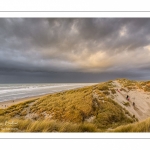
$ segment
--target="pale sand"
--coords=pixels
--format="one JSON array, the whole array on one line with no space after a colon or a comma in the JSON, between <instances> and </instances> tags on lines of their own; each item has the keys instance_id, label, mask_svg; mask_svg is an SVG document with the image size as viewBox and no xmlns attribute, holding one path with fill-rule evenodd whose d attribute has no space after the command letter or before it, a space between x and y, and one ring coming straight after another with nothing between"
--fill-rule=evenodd
<instances>
[{"instance_id":1,"label":"pale sand","mask_svg":"<svg viewBox=\"0 0 150 150\"><path fill-rule=\"evenodd\" d=\"M130 90L129 92L119 91L118 93L117 89L119 89L123 88L127 90L128 91L128 90L120 85L121 84L116 81L113 81L113 83L116 87L116 92L117 92L115 96L114 100L123 107L131 113L129 114L135 115L135 117L139 119L139 121L143 120L149 117L150 117L150 92L145 92L141 90L137 89L133 90ZM128 100L126 100L126 96L129 95L130 99L129 101L130 105L130 106L126 107L128 106L123 105L123 102L128 102ZM134 101L135 105L135 107L132 105Z\"/></svg>"}]
</instances>

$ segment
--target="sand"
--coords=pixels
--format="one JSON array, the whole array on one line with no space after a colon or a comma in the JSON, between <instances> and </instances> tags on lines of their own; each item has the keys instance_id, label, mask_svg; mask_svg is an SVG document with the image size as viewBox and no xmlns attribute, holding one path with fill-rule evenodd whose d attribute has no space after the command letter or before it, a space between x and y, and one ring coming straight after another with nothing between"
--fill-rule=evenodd
<instances>
[{"instance_id":1,"label":"sand","mask_svg":"<svg viewBox=\"0 0 150 150\"><path fill-rule=\"evenodd\" d=\"M130 114L135 115L136 119L137 117L139 121L143 120L149 117L150 117L150 94L149 92L145 92L142 90L137 89L128 91L127 89L121 86L119 82L115 81L113 81L113 83L116 87L116 92L114 100L120 105L130 112ZM130 105L131 106L126 106L122 104L125 102L129 102ZM127 90L127 92L123 91L120 91L121 88L123 88ZM129 95L130 100L128 101L126 98L127 95ZM133 101L135 104L135 106L133 106Z\"/></svg>"}]
</instances>

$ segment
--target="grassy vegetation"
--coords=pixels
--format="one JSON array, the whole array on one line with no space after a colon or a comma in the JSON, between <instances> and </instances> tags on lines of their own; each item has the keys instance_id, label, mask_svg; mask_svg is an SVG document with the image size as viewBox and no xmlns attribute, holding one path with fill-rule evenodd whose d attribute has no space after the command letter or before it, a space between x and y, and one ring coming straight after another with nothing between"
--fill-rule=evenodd
<instances>
[{"instance_id":1,"label":"grassy vegetation","mask_svg":"<svg viewBox=\"0 0 150 150\"><path fill-rule=\"evenodd\" d=\"M37 113L39 115L43 112L44 112L48 114L52 114L52 119L58 120L61 121L65 121L77 123L81 122L87 117L93 115L92 100L92 87L87 87L85 88L67 91L65 92L54 94L48 96L38 100L38 102L34 104L31 108L31 112L33 113ZM41 116L42 118L42 115Z\"/></svg>"},{"instance_id":2,"label":"grassy vegetation","mask_svg":"<svg viewBox=\"0 0 150 150\"><path fill-rule=\"evenodd\" d=\"M128 106L126 107L130 106L130 103L129 102L123 102L123 105Z\"/></svg>"},{"instance_id":3,"label":"grassy vegetation","mask_svg":"<svg viewBox=\"0 0 150 150\"><path fill-rule=\"evenodd\" d=\"M110 89L112 94L116 94L116 91L114 89Z\"/></svg>"},{"instance_id":4,"label":"grassy vegetation","mask_svg":"<svg viewBox=\"0 0 150 150\"><path fill-rule=\"evenodd\" d=\"M123 88L121 88L120 91L122 91L126 92L128 91Z\"/></svg>"},{"instance_id":5,"label":"grassy vegetation","mask_svg":"<svg viewBox=\"0 0 150 150\"><path fill-rule=\"evenodd\" d=\"M118 80L121 85L129 90L138 89L142 90L146 92L150 92L150 81L136 81L125 79L118 79Z\"/></svg>"},{"instance_id":6,"label":"grassy vegetation","mask_svg":"<svg viewBox=\"0 0 150 150\"><path fill-rule=\"evenodd\" d=\"M112 104L110 99L107 99L106 102L100 105L100 106L102 108L97 110L97 114L95 120L94 119L94 124L96 124L98 128L102 129L113 128L122 124L126 124L127 122L130 123L134 121L130 118L130 119L125 116L123 110L122 112L122 108L117 106L119 104L114 103Z\"/></svg>"},{"instance_id":7,"label":"grassy vegetation","mask_svg":"<svg viewBox=\"0 0 150 150\"><path fill-rule=\"evenodd\" d=\"M97 128L94 124L88 123L80 123L78 124L66 122L62 122L54 120L50 120L34 121L27 119L29 120L9 118L4 117L0 117L1 126L0 129L1 132L98 132L102 131L98 129ZM13 124L11 126L11 123L15 123Z\"/></svg>"},{"instance_id":8,"label":"grassy vegetation","mask_svg":"<svg viewBox=\"0 0 150 150\"><path fill-rule=\"evenodd\" d=\"M150 132L150 118L149 118L144 121L136 123L126 125L118 127L110 132Z\"/></svg>"},{"instance_id":9,"label":"grassy vegetation","mask_svg":"<svg viewBox=\"0 0 150 150\"><path fill-rule=\"evenodd\" d=\"M23 115L21 116L26 115L25 112L25 108L27 108L28 107L30 103L34 102L36 99L34 100L28 101L20 103L16 105L11 106L6 109L0 109L0 116L6 115L4 116L9 117L15 117L17 115Z\"/></svg>"},{"instance_id":10,"label":"grassy vegetation","mask_svg":"<svg viewBox=\"0 0 150 150\"><path fill-rule=\"evenodd\" d=\"M143 91L150 92L150 81L147 81L140 84L144 86L142 88L145 90Z\"/></svg>"},{"instance_id":11,"label":"grassy vegetation","mask_svg":"<svg viewBox=\"0 0 150 150\"><path fill-rule=\"evenodd\" d=\"M130 80L126 79L118 79L118 80L121 85L129 90L136 89L137 85L137 81ZM126 92L126 91L123 87L122 90Z\"/></svg>"},{"instance_id":12,"label":"grassy vegetation","mask_svg":"<svg viewBox=\"0 0 150 150\"><path fill-rule=\"evenodd\" d=\"M122 107L112 100L109 96L111 94L115 94L116 92L113 88L112 81L108 81L108 82L82 88L57 93L46 96L36 99L22 103L14 105L6 109L0 109L0 121L4 119L8 121L14 120L18 122L17 126L18 130L13 132L21 131L22 132L81 132L100 132L107 131L108 128L115 128L118 126L127 124L135 121L132 116L130 116L128 111L124 110ZM94 119L89 122L86 120L94 116ZM27 116L28 110L31 116L28 118ZM0 131L6 131L1 128Z\"/></svg>"}]
</instances>

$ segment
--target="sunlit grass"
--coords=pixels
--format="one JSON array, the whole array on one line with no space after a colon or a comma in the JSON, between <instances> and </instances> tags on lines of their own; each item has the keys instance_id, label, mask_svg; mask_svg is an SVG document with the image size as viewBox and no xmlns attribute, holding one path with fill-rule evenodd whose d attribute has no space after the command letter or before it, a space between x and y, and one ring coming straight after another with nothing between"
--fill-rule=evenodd
<instances>
[{"instance_id":1,"label":"sunlit grass","mask_svg":"<svg viewBox=\"0 0 150 150\"><path fill-rule=\"evenodd\" d=\"M111 131L114 132L150 132L150 118L147 119L141 122L130 124L118 127L115 129Z\"/></svg>"},{"instance_id":2,"label":"sunlit grass","mask_svg":"<svg viewBox=\"0 0 150 150\"><path fill-rule=\"evenodd\" d=\"M90 123L80 123L78 124L66 122L62 122L54 120L48 120L36 121L17 119L11 119L3 117L0 117L1 126L0 128L0 132L97 132L99 131L95 125Z\"/></svg>"},{"instance_id":3,"label":"sunlit grass","mask_svg":"<svg viewBox=\"0 0 150 150\"><path fill-rule=\"evenodd\" d=\"M118 81L121 85L129 90L133 90L138 89L142 90L146 92L150 92L150 81L137 81L125 79L118 79Z\"/></svg>"}]
</instances>

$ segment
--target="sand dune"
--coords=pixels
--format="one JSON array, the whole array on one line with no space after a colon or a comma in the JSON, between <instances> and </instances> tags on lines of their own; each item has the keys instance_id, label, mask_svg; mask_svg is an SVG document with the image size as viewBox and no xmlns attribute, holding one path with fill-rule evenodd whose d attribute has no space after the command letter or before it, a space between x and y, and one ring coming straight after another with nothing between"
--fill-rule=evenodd
<instances>
[{"instance_id":1,"label":"sand dune","mask_svg":"<svg viewBox=\"0 0 150 150\"><path fill-rule=\"evenodd\" d=\"M123 88L126 89L127 92L123 91L120 91L120 90L122 87L120 83L119 82L115 80L114 82L113 80L113 84L116 88L115 87L116 92L114 100L123 107L127 109L132 115L135 115L136 119L137 117L139 121L143 120L149 117L150 117L150 94L149 92L145 92L139 89L130 90L129 92L124 86ZM127 107L128 106L126 106L122 104L126 102L130 102L128 103L131 105ZM128 101L126 98L127 95L129 95L130 100ZM135 104L135 106L133 106L133 101Z\"/></svg>"}]
</instances>

